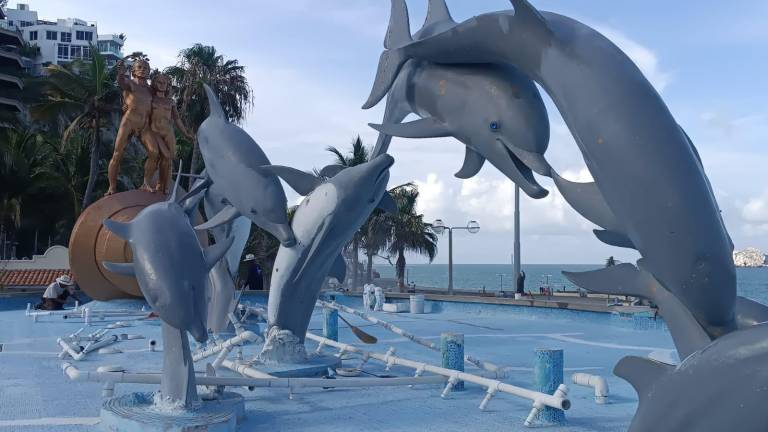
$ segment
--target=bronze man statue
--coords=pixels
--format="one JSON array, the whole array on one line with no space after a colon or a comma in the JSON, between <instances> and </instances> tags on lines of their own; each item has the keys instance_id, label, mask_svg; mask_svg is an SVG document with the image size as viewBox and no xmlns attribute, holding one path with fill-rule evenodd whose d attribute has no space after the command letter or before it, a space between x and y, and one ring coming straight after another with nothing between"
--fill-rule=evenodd
<instances>
[{"instance_id":1,"label":"bronze man statue","mask_svg":"<svg viewBox=\"0 0 768 432\"><path fill-rule=\"evenodd\" d=\"M110 195L117 192L117 180L124 151L131 137L137 136L147 151L148 157L145 167L143 190L152 190L149 186L156 167L152 168L151 161L157 161L158 149L148 127L152 104L152 90L147 81L150 70L148 62L139 58L133 64L131 70L132 79L126 76L124 63L121 59L117 64L117 82L123 91L123 114L115 142L114 151L108 167L109 189L105 195Z\"/></svg>"},{"instance_id":2,"label":"bronze man statue","mask_svg":"<svg viewBox=\"0 0 768 432\"><path fill-rule=\"evenodd\" d=\"M156 190L167 194L170 180L170 173L175 153L176 138L174 132L174 124L189 141L194 141L194 135L186 128L179 115L174 101L170 96L170 78L165 74L159 73L152 80L151 86L154 91L150 123L151 134L159 151L153 155L148 154L147 161L145 167L152 172L159 166L159 172Z\"/></svg>"}]
</instances>

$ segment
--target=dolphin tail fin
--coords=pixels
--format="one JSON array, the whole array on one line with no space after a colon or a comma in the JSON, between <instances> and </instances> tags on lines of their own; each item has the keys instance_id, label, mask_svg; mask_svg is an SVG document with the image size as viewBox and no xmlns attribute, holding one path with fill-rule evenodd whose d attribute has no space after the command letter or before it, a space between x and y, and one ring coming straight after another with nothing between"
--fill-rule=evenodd
<instances>
[{"instance_id":1,"label":"dolphin tail fin","mask_svg":"<svg viewBox=\"0 0 768 432\"><path fill-rule=\"evenodd\" d=\"M389 25L384 42L385 51L381 54L375 79L370 95L362 108L368 109L374 106L384 97L391 87L407 58L400 48L412 42L407 6L405 0L392 0L391 5L391 12Z\"/></svg>"},{"instance_id":2,"label":"dolphin tail fin","mask_svg":"<svg viewBox=\"0 0 768 432\"><path fill-rule=\"evenodd\" d=\"M234 236L229 236L222 241L204 249L203 253L204 255L207 268L209 271L215 266L217 262L221 260L232 245L234 241Z\"/></svg>"},{"instance_id":3,"label":"dolphin tail fin","mask_svg":"<svg viewBox=\"0 0 768 432\"><path fill-rule=\"evenodd\" d=\"M322 181L322 179L312 174L290 167L278 165L263 165L265 166L258 167L257 170L264 170L283 179L288 185L298 193L303 196L310 194Z\"/></svg>"},{"instance_id":4,"label":"dolphin tail fin","mask_svg":"<svg viewBox=\"0 0 768 432\"><path fill-rule=\"evenodd\" d=\"M133 263L117 263L104 261L102 264L104 268L113 273L121 275L130 276L135 276L135 271Z\"/></svg>"},{"instance_id":5,"label":"dolphin tail fin","mask_svg":"<svg viewBox=\"0 0 768 432\"><path fill-rule=\"evenodd\" d=\"M322 168L319 173L321 176L329 178L333 177L337 174L345 169L346 167L342 165L338 164L331 164Z\"/></svg>"},{"instance_id":6,"label":"dolphin tail fin","mask_svg":"<svg viewBox=\"0 0 768 432\"><path fill-rule=\"evenodd\" d=\"M610 230L596 230L598 229L592 231L598 239L602 242L609 245L619 247L633 249L637 249L637 248L632 241L628 236L622 233L616 231Z\"/></svg>"},{"instance_id":7,"label":"dolphin tail fin","mask_svg":"<svg viewBox=\"0 0 768 432\"><path fill-rule=\"evenodd\" d=\"M379 208L391 214L398 214L398 206L389 192L385 191L380 201L376 207Z\"/></svg>"},{"instance_id":8,"label":"dolphin tail fin","mask_svg":"<svg viewBox=\"0 0 768 432\"><path fill-rule=\"evenodd\" d=\"M737 324L739 328L749 327L760 323L768 321L768 306L762 304L753 300L737 295L735 309Z\"/></svg>"},{"instance_id":9,"label":"dolphin tail fin","mask_svg":"<svg viewBox=\"0 0 768 432\"><path fill-rule=\"evenodd\" d=\"M111 219L104 219L103 224L108 230L124 240L129 240L131 236L130 227L130 223L121 222Z\"/></svg>"},{"instance_id":10,"label":"dolphin tail fin","mask_svg":"<svg viewBox=\"0 0 768 432\"><path fill-rule=\"evenodd\" d=\"M194 183L191 189L184 195L178 201L183 202L192 197L199 194L202 196L201 192L205 191L209 187L213 184L212 180L206 175L205 179L198 180ZM205 175L205 171L203 171L203 175Z\"/></svg>"},{"instance_id":11,"label":"dolphin tail fin","mask_svg":"<svg viewBox=\"0 0 768 432\"><path fill-rule=\"evenodd\" d=\"M230 222L236 218L240 216L240 213L234 206L228 205L218 213L206 222L202 224L195 227L195 230L205 230L213 228Z\"/></svg>"},{"instance_id":12,"label":"dolphin tail fin","mask_svg":"<svg viewBox=\"0 0 768 432\"><path fill-rule=\"evenodd\" d=\"M220 119L226 121L226 117L218 99L213 91L209 85L203 82L203 87L205 91L208 100L209 110L209 117Z\"/></svg>"},{"instance_id":13,"label":"dolphin tail fin","mask_svg":"<svg viewBox=\"0 0 768 432\"><path fill-rule=\"evenodd\" d=\"M648 272L631 264L623 263L617 265L598 270L583 272L563 272L564 276L576 285L593 292L608 294L622 295L645 298L656 304L670 331L680 358L682 359L709 344L711 339L686 306L676 297L665 288Z\"/></svg>"},{"instance_id":14,"label":"dolphin tail fin","mask_svg":"<svg viewBox=\"0 0 768 432\"><path fill-rule=\"evenodd\" d=\"M675 367L671 365L647 358L634 356L626 356L619 361L614 369L614 374L629 382L636 391L639 397L639 403L642 404L652 391L655 385L665 377L674 371Z\"/></svg>"}]
</instances>

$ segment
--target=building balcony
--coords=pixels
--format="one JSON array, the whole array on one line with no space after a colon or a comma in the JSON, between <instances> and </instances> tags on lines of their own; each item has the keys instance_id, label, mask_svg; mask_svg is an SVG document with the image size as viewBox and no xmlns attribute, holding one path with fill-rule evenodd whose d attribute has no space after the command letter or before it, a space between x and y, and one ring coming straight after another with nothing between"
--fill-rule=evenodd
<instances>
[{"instance_id":1,"label":"building balcony","mask_svg":"<svg viewBox=\"0 0 768 432\"><path fill-rule=\"evenodd\" d=\"M24 63L22 57L17 53L10 50L0 49L0 67L11 67L24 68Z\"/></svg>"},{"instance_id":2,"label":"building balcony","mask_svg":"<svg viewBox=\"0 0 768 432\"><path fill-rule=\"evenodd\" d=\"M4 73L0 70L0 88L16 88L20 90L24 88L24 84L22 80L18 77L8 74Z\"/></svg>"},{"instance_id":3,"label":"building balcony","mask_svg":"<svg viewBox=\"0 0 768 432\"><path fill-rule=\"evenodd\" d=\"M18 100L4 97L0 97L0 110L8 110L17 112L21 113L24 112L24 105Z\"/></svg>"},{"instance_id":4,"label":"building balcony","mask_svg":"<svg viewBox=\"0 0 768 432\"><path fill-rule=\"evenodd\" d=\"M23 46L23 38L21 33L16 26L10 26L7 21L0 20L0 45L4 45Z\"/></svg>"}]
</instances>

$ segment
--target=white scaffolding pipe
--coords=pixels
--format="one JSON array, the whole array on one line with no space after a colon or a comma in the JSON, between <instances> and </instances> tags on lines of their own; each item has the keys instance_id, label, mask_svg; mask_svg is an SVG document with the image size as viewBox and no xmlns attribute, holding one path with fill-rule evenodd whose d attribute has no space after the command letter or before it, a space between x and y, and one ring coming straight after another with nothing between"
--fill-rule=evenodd
<instances>
[{"instance_id":1,"label":"white scaffolding pipe","mask_svg":"<svg viewBox=\"0 0 768 432\"><path fill-rule=\"evenodd\" d=\"M605 378L601 376L584 373L574 373L572 376L572 382L577 385L594 388L595 403L600 404L605 404L609 393L609 390L607 382Z\"/></svg>"},{"instance_id":2,"label":"white scaffolding pipe","mask_svg":"<svg viewBox=\"0 0 768 432\"><path fill-rule=\"evenodd\" d=\"M308 332L305 337L321 344L334 347L343 352L351 352L375 359L390 365L400 365L416 370L417 374L425 371L441 375L449 379L446 389L448 393L455 383L460 380L480 385L490 390L495 389L494 393L500 391L533 401L534 408L546 406L558 409L569 410L571 403L564 395L566 389L565 385L561 396L551 395L519 387L496 380L445 368L435 366L420 362L405 359L389 354L382 354L366 351L351 345L337 342ZM484 408L489 401L485 401Z\"/></svg>"}]
</instances>

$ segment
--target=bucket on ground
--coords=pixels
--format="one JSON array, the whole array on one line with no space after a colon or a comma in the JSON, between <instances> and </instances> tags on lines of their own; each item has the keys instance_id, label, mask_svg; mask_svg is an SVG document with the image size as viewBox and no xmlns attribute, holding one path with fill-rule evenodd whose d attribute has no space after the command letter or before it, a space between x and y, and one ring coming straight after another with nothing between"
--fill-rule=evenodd
<instances>
[{"instance_id":1,"label":"bucket on ground","mask_svg":"<svg viewBox=\"0 0 768 432\"><path fill-rule=\"evenodd\" d=\"M410 313L417 314L424 314L425 297L423 294L410 295Z\"/></svg>"}]
</instances>

